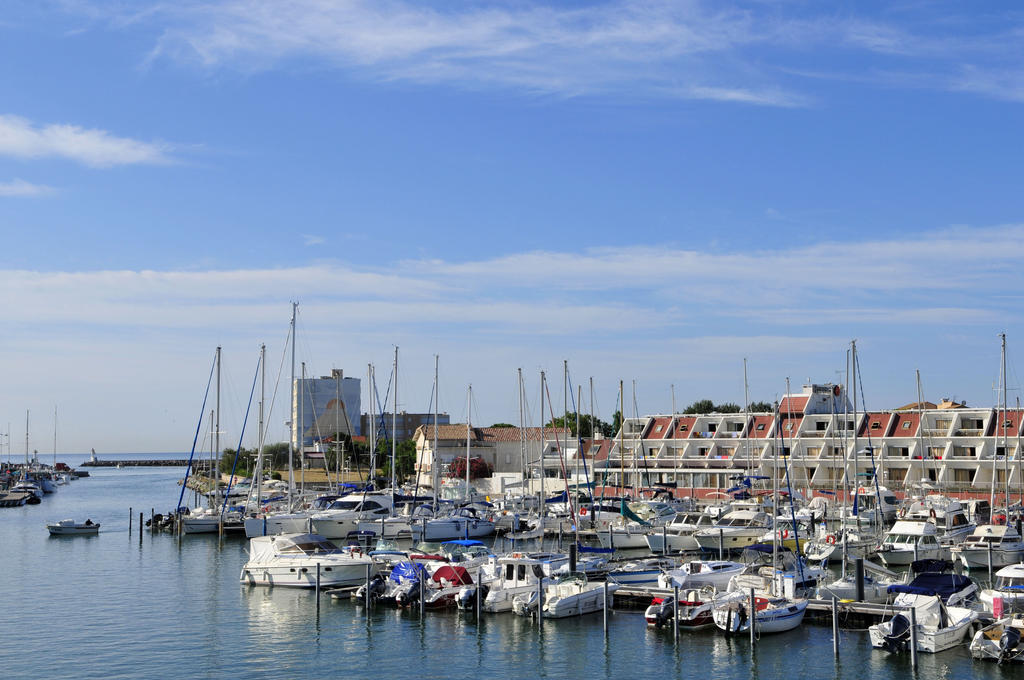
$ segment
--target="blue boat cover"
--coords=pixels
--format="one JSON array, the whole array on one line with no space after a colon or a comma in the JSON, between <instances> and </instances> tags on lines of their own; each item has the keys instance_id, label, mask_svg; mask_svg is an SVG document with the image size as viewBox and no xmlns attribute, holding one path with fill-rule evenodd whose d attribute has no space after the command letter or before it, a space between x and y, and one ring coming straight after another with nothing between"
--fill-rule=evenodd
<instances>
[{"instance_id":1,"label":"blue boat cover","mask_svg":"<svg viewBox=\"0 0 1024 680\"><path fill-rule=\"evenodd\" d=\"M753 544L748 546L743 550L750 550L763 553L773 553L773 546L769 544L758 544ZM784 546L779 546L778 549L779 553L791 552L791 550Z\"/></svg>"},{"instance_id":2,"label":"blue boat cover","mask_svg":"<svg viewBox=\"0 0 1024 680\"><path fill-rule=\"evenodd\" d=\"M403 561L394 565L388 580L399 584L400 583L411 581L417 581L421 578L426 578L426 569L421 563L415 562Z\"/></svg>"},{"instance_id":3,"label":"blue boat cover","mask_svg":"<svg viewBox=\"0 0 1024 680\"><path fill-rule=\"evenodd\" d=\"M479 540L469 539L458 539L456 540L451 540L442 542L441 545L452 544L466 547L473 546L482 546L485 544Z\"/></svg>"},{"instance_id":4,"label":"blue boat cover","mask_svg":"<svg viewBox=\"0 0 1024 680\"><path fill-rule=\"evenodd\" d=\"M969 577L955 574L929 573L923 573L914 578L909 585L898 585L888 586L887 593L905 593L925 595L938 595L944 601L948 600L950 596L969 586L972 582Z\"/></svg>"},{"instance_id":5,"label":"blue boat cover","mask_svg":"<svg viewBox=\"0 0 1024 680\"><path fill-rule=\"evenodd\" d=\"M580 545L578 548L578 552L583 553L610 554L616 551L612 548L605 548L585 546Z\"/></svg>"}]
</instances>

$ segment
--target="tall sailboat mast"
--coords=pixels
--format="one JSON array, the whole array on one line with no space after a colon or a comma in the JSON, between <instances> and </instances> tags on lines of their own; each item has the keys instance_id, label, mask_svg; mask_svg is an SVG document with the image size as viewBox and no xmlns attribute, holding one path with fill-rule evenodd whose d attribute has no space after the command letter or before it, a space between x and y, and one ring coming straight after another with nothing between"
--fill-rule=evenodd
<instances>
[{"instance_id":1,"label":"tall sailboat mast","mask_svg":"<svg viewBox=\"0 0 1024 680\"><path fill-rule=\"evenodd\" d=\"M470 501L470 464L471 444L470 440L471 434L471 415L472 393L472 388L470 383L467 392L467 417L466 448L465 499Z\"/></svg>"},{"instance_id":2,"label":"tall sailboat mast","mask_svg":"<svg viewBox=\"0 0 1024 680\"><path fill-rule=\"evenodd\" d=\"M261 345L260 353L261 371L261 391L259 408L257 464L254 473L254 479L256 490L256 508L262 507L263 460L265 440L264 408L265 404L265 380L266 358L266 348L265 343Z\"/></svg>"},{"instance_id":3,"label":"tall sailboat mast","mask_svg":"<svg viewBox=\"0 0 1024 680\"><path fill-rule=\"evenodd\" d=\"M294 484L294 476L293 463L295 447L295 435L297 426L296 419L296 383L295 379L296 341L296 315L298 303L292 302L293 308L291 322L291 345L290 394L289 423L290 427L288 453L288 506L290 510L293 502Z\"/></svg>"},{"instance_id":4,"label":"tall sailboat mast","mask_svg":"<svg viewBox=\"0 0 1024 680\"><path fill-rule=\"evenodd\" d=\"M391 469L391 485L392 494L393 496L396 488L397 431L398 390L398 348L396 345L394 355L394 364L393 368L394 374L392 433L391 441L392 445L390 471Z\"/></svg>"},{"instance_id":5,"label":"tall sailboat mast","mask_svg":"<svg viewBox=\"0 0 1024 680\"><path fill-rule=\"evenodd\" d=\"M439 391L438 374L439 356L435 354L434 397L434 426L431 467L432 479L432 485L434 496L433 508L435 516L437 510L440 491L439 463L438 456L438 431Z\"/></svg>"}]
</instances>

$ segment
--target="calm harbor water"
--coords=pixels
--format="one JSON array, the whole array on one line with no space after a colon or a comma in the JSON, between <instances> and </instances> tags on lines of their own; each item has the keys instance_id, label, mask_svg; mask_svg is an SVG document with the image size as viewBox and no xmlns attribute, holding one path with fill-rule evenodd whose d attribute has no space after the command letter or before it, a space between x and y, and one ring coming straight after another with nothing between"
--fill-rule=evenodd
<instances>
[{"instance_id":1,"label":"calm harbor water","mask_svg":"<svg viewBox=\"0 0 1024 680\"><path fill-rule=\"evenodd\" d=\"M348 677L545 677L616 678L697 676L710 679L783 678L905 678L911 674L910 659L872 650L866 632L842 631L840 662L833 661L830 627L809 624L794 632L761 639L753 652L746 638L730 639L711 631L682 635L675 645L671 631L648 630L639 611L614 612L606 640L599 615L547 622L540 633L534 622L509 614L485 616L480 624L460 612L427 613L421 624L418 613L376 607L368 616L361 605L324 597L318 617L313 594L284 588L256 588L239 585L238 575L247 557L245 539L228 538L220 547L215 536L185 536L180 546L170 535L128 535L128 509L160 512L175 506L182 470L166 468L92 468L91 477L71 483L36 506L0 509L0 570L4 581L0 628L0 677L9 678L300 678L342 674ZM921 654L918 678L1020 677L1021 669L972 662L965 648L934 655ZM50 538L44 524L67 517L101 522L101 535L93 537ZM61 457L73 466L85 457Z\"/></svg>"}]
</instances>

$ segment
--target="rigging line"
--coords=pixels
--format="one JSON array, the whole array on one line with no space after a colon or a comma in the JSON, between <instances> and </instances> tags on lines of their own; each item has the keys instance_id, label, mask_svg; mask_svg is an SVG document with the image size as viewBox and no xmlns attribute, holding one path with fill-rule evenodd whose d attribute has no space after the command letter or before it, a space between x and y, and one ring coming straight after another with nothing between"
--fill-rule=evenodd
<instances>
[{"instance_id":1,"label":"rigging line","mask_svg":"<svg viewBox=\"0 0 1024 680\"><path fill-rule=\"evenodd\" d=\"M577 441L577 454L582 460L584 472L584 478L587 485L587 493L592 496L590 484L590 476L587 465L585 455L583 455L583 447L582 426L577 429L576 437ZM580 406L576 402L576 394L572 384L571 373L567 374L572 406L575 412L579 414ZM594 426L593 419L591 419L591 440L594 441Z\"/></svg>"},{"instance_id":2,"label":"rigging line","mask_svg":"<svg viewBox=\"0 0 1024 680\"><path fill-rule=\"evenodd\" d=\"M574 500L571 496L569 489L567 474L565 464L564 453L561 447L560 438L556 430L554 439L558 453L568 507L574 524L578 525L578 518L576 512ZM547 395L552 424L554 427L554 416L549 387L545 383L545 390ZM544 445L542 440L542 461Z\"/></svg>"},{"instance_id":3,"label":"rigging line","mask_svg":"<svg viewBox=\"0 0 1024 680\"><path fill-rule=\"evenodd\" d=\"M418 496L418 492L420 473L420 465L414 465L416 472L413 497ZM432 386L430 402L428 405L427 413L431 413L435 403L436 391L434 387ZM436 427L432 422L431 427ZM432 452L432 455L436 455L436 452ZM436 495L437 490L434 490Z\"/></svg>"},{"instance_id":4,"label":"rigging line","mask_svg":"<svg viewBox=\"0 0 1024 680\"><path fill-rule=\"evenodd\" d=\"M803 562L800 547L800 542L797 522L795 515L795 502L790 481L789 464L789 459L792 452L792 439L794 426L790 422L789 437L789 454L784 456L784 469L787 491L789 498L791 521L793 526L794 538L796 549L795 553L801 581L804 581ZM787 377L787 419L792 420L792 403L790 391ZM784 442L784 434L780 432L780 438ZM773 507L773 513L777 513L777 509ZM773 519L773 526L776 524Z\"/></svg>"},{"instance_id":5,"label":"rigging line","mask_svg":"<svg viewBox=\"0 0 1024 680\"><path fill-rule=\"evenodd\" d=\"M394 376L394 370L392 370L386 388L383 404L381 403L379 391L376 387L375 374L374 379L373 392L377 399L377 404L379 416L379 423L376 430L378 435L383 433L383 440L386 444L390 444L386 420L384 412L390 393Z\"/></svg>"},{"instance_id":6,"label":"rigging line","mask_svg":"<svg viewBox=\"0 0 1024 680\"><path fill-rule=\"evenodd\" d=\"M601 500L604 501L608 479L610 474L611 450L615 443L614 440L609 446L609 452L605 462L601 491ZM615 402L615 406L619 408L620 404L619 396L617 393ZM620 413L620 428L623 427L621 412ZM620 449L619 453L620 459L622 455L622 452ZM622 482L623 486L624 489L624 482Z\"/></svg>"},{"instance_id":7,"label":"rigging line","mask_svg":"<svg viewBox=\"0 0 1024 680\"><path fill-rule=\"evenodd\" d=\"M265 424L272 422L272 415L277 393L283 376L283 370L288 353L288 349L290 345L290 329L289 329L282 353L281 361L271 397L270 405L264 417ZM265 428L264 437L263 448L266 448L267 433ZM271 459L271 470L273 467L274 461Z\"/></svg>"},{"instance_id":8,"label":"rigging line","mask_svg":"<svg viewBox=\"0 0 1024 680\"><path fill-rule=\"evenodd\" d=\"M882 504L877 471L875 464L874 453L874 449L871 437L870 426L867 428L868 450L871 463L872 476L876 493L876 512L880 523L882 519ZM863 385L861 368L858 354L855 351L853 357L854 358L856 373L856 379L860 390L861 402L866 417L869 412L866 406L866 400Z\"/></svg>"},{"instance_id":9,"label":"rigging line","mask_svg":"<svg viewBox=\"0 0 1024 680\"><path fill-rule=\"evenodd\" d=\"M204 396L199 420L196 431L186 470L186 474L184 479L175 512L180 513L183 498L191 470L197 442L205 413L205 409L216 365L216 354L210 369L208 382Z\"/></svg>"},{"instance_id":10,"label":"rigging line","mask_svg":"<svg viewBox=\"0 0 1024 680\"><path fill-rule=\"evenodd\" d=\"M225 492L224 499L221 510L221 518L225 513L228 500L235 477L238 459L240 455L244 433L252 403L256 385L259 377L262 355L260 355L257 364L249 397L249 401L245 411L245 414L239 436L239 443L236 449L231 474L228 485Z\"/></svg>"}]
</instances>

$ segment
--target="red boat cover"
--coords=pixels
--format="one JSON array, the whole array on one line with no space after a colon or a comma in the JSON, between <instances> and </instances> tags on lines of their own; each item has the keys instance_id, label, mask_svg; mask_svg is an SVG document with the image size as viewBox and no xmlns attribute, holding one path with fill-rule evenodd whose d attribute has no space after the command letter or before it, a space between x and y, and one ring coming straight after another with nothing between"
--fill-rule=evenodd
<instances>
[{"instance_id":1,"label":"red boat cover","mask_svg":"<svg viewBox=\"0 0 1024 680\"><path fill-rule=\"evenodd\" d=\"M435 582L440 583L441 579L445 579L452 585L470 585L473 583L469 573L463 566L457 566L445 565L440 567L433 573L432 578Z\"/></svg>"}]
</instances>

